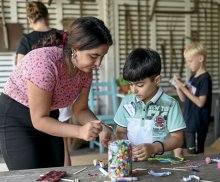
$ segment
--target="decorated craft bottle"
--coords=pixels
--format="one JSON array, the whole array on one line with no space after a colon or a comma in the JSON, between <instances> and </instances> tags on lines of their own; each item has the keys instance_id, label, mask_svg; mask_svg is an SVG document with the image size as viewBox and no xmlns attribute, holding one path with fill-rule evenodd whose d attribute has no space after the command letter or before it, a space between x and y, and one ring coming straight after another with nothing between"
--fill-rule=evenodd
<instances>
[{"instance_id":1,"label":"decorated craft bottle","mask_svg":"<svg viewBox=\"0 0 220 182\"><path fill-rule=\"evenodd\" d=\"M108 170L109 176L110 178L127 177L131 175L132 171L132 146L130 141L128 140L115 140L111 142L109 142L108 151Z\"/></svg>"}]
</instances>

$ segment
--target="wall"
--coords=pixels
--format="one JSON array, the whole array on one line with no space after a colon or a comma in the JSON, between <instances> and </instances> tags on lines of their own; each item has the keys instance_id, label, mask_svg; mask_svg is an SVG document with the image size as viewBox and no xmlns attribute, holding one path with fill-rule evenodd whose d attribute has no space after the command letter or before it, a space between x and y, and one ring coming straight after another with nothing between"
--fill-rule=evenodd
<instances>
[{"instance_id":1,"label":"wall","mask_svg":"<svg viewBox=\"0 0 220 182\"><path fill-rule=\"evenodd\" d=\"M219 65L220 23L220 0L128 0L53 0L49 7L48 0L42 0L49 9L51 27L63 29L63 24L70 19L76 18L82 16L95 16L104 20L111 31L114 43L105 57L100 70L94 72L94 80L108 81L113 76L117 77L122 74L122 70L126 57L131 50L136 47L142 47L156 49L161 55L163 65L162 73L163 79L161 84L164 88L170 86L169 80L173 74L181 74L185 81L191 75L185 67L182 55L182 48L192 40L198 40L204 44L207 49L208 54L207 63L207 70L211 73L213 81L213 93L219 93L219 85L220 75L219 71L220 63ZM21 23L23 27L24 33L31 31L27 23L25 8L26 0L4 0L6 21L13 23ZM10 52L5 60L5 53L0 53L1 60L0 81L0 92L2 91L3 85L7 77L14 68L14 52ZM198 9L195 9L195 2L200 2L197 5ZM11 59L5 64L7 59ZM165 54L161 53L163 49Z\"/></svg>"},{"instance_id":2,"label":"wall","mask_svg":"<svg viewBox=\"0 0 220 182\"><path fill-rule=\"evenodd\" d=\"M114 1L114 17L116 21L115 29L116 45L115 55L118 62L116 65L117 75L122 75L122 68L126 59L126 57L131 50L136 47L142 47L155 49L160 53L162 60L162 73L163 79L161 85L165 87L169 86L169 80L173 74L181 75L186 80L190 75L189 71L186 69L182 52L186 44L188 44L192 41L200 41L206 47L208 55L206 66L212 77L213 81L213 86L214 92L219 92L219 51L219 37L220 25L219 21L220 5L215 2L217 1L207 0L177 0L122 0L118 1ZM164 49L164 55L162 52Z\"/></svg>"},{"instance_id":3,"label":"wall","mask_svg":"<svg viewBox=\"0 0 220 182\"><path fill-rule=\"evenodd\" d=\"M42 0L49 9L51 26L59 29L63 29L63 25L69 20L82 16L95 16L104 20L111 31L113 36L114 44L110 49L109 54L106 56L101 68L95 75L95 80L108 80L113 76L117 77L122 74L123 65L129 52L136 47L142 47L155 49L160 53L163 63L162 75L163 77L162 86L169 86L169 79L174 74L180 74L186 79L190 76L185 67L182 56L182 50L184 46L194 39L198 40L206 46L208 54L207 63L207 69L212 74L214 90L217 93L219 89L219 42L219 19L220 7L214 0L200 0L198 6L198 10L194 12L194 2L197 2L198 0L148 0L122 0L118 1L114 0L53 0L49 7L47 0ZM17 23L22 24L24 33L31 31L27 23L25 6L26 0L4 0L5 9L6 22ZM192 13L177 13L183 11ZM166 53L162 55L162 47L164 51ZM173 10L178 14L172 14ZM168 13L159 13L163 11Z\"/></svg>"}]
</instances>

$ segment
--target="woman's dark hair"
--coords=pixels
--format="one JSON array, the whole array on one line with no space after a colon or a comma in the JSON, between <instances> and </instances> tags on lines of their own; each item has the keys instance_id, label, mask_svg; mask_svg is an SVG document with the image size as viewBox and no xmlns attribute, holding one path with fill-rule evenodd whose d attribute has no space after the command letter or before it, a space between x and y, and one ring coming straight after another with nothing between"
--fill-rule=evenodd
<instances>
[{"instance_id":1,"label":"woman's dark hair","mask_svg":"<svg viewBox=\"0 0 220 182\"><path fill-rule=\"evenodd\" d=\"M72 22L69 26L68 32L67 47L73 47L80 50L87 50L92 49L104 44L111 46L113 42L112 39L110 32L106 26L105 26L103 21L94 17L81 17Z\"/></svg>"},{"instance_id":2,"label":"woman's dark hair","mask_svg":"<svg viewBox=\"0 0 220 182\"><path fill-rule=\"evenodd\" d=\"M44 19L47 24L49 24L49 16L48 11L46 7L42 2L36 1L30 1L32 2L28 2L27 5L26 9L27 13L27 17L33 20L34 24L35 23L40 19Z\"/></svg>"},{"instance_id":3,"label":"woman's dark hair","mask_svg":"<svg viewBox=\"0 0 220 182\"><path fill-rule=\"evenodd\" d=\"M97 18L93 17L80 17L74 21L70 24L67 32L60 31L56 30L49 35L49 36L44 39L40 40L33 48L47 47L52 46L63 46L64 53L66 58L66 62L67 66L71 64L70 61L72 52L72 48L80 50L79 51L92 49L102 45L106 45L111 46L113 42L112 37L109 30L105 25L103 21Z\"/></svg>"},{"instance_id":4,"label":"woman's dark hair","mask_svg":"<svg viewBox=\"0 0 220 182\"><path fill-rule=\"evenodd\" d=\"M133 82L139 81L144 79L146 78L150 78L160 75L161 69L161 60L159 55L156 51L148 49L138 48L134 50L129 54L127 59L124 65L123 72L123 78L128 81Z\"/></svg>"}]
</instances>

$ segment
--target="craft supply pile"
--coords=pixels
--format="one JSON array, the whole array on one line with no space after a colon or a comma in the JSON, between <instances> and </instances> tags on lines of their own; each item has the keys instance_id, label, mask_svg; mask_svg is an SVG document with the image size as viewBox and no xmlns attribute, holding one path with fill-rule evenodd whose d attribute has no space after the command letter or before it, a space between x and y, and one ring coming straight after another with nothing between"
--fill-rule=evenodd
<instances>
[{"instance_id":1,"label":"craft supply pile","mask_svg":"<svg viewBox=\"0 0 220 182\"><path fill-rule=\"evenodd\" d=\"M85 167L70 174L65 171L50 171L42 175L36 181L65 181L74 182L91 180L94 181L125 181L143 181L142 179L152 178L156 178L159 180L161 176L163 180L165 179L169 180L172 175L178 175L179 181L195 181L211 182L211 181L200 176L200 171L205 169L208 165L212 164L212 167L216 168L217 170L220 169L220 158L216 158L206 157L202 160L193 160L193 156L190 160L182 158L176 158L169 156L165 156L159 157L149 158L145 161L139 162L132 162L132 147L130 141L126 140L116 140L109 143L108 154L108 159L101 160L99 159L93 159L93 165L89 167ZM84 178L79 176L84 172ZM140 163L140 166L136 165ZM142 167L145 166L145 168Z\"/></svg>"}]
</instances>

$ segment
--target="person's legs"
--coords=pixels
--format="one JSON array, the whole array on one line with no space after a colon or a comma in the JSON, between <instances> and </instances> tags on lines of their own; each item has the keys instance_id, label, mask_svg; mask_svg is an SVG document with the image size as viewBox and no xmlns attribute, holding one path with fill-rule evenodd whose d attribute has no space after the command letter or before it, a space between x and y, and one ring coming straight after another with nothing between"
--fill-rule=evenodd
<instances>
[{"instance_id":1,"label":"person's legs","mask_svg":"<svg viewBox=\"0 0 220 182\"><path fill-rule=\"evenodd\" d=\"M59 116L58 120L61 122L70 123L70 121L72 117L73 114L72 109L72 104L67 107L59 109ZM64 146L64 166L71 166L71 159L69 149L68 142L68 138L63 138Z\"/></svg>"},{"instance_id":2,"label":"person's legs","mask_svg":"<svg viewBox=\"0 0 220 182\"><path fill-rule=\"evenodd\" d=\"M63 166L63 160L61 161L59 160L63 159L63 143L62 138L56 137L51 136L41 132L33 128L32 123L30 118L29 109L21 104L4 95L0 95L0 143L3 156L7 166L9 170L31 169L36 168L46 167ZM53 152L57 153L56 154L56 159L54 156ZM56 151L55 148L60 149Z\"/></svg>"},{"instance_id":3,"label":"person's legs","mask_svg":"<svg viewBox=\"0 0 220 182\"><path fill-rule=\"evenodd\" d=\"M186 146L187 148L189 153L192 154L196 154L197 147L196 142L196 133L186 132L185 133Z\"/></svg>"},{"instance_id":4,"label":"person's legs","mask_svg":"<svg viewBox=\"0 0 220 182\"><path fill-rule=\"evenodd\" d=\"M71 159L69 151L68 142L67 143L68 139L69 138L63 138L64 144L64 166L71 166Z\"/></svg>"},{"instance_id":5,"label":"person's legs","mask_svg":"<svg viewBox=\"0 0 220 182\"><path fill-rule=\"evenodd\" d=\"M51 158L51 163L48 165L52 165L52 167L55 167L64 166L64 145L63 138L61 137L50 137L50 139L51 149L49 154L48 152L46 156L45 154L45 158Z\"/></svg>"},{"instance_id":6,"label":"person's legs","mask_svg":"<svg viewBox=\"0 0 220 182\"><path fill-rule=\"evenodd\" d=\"M46 135L50 137L48 137L48 152L44 152L44 156L45 160L46 160L50 159L48 164L45 165L51 165L48 167L56 167L63 166L64 162L64 146L63 139L62 137L58 137L49 135ZM55 110L50 112L50 117L55 118L53 119L58 119L59 115L59 110Z\"/></svg>"},{"instance_id":7,"label":"person's legs","mask_svg":"<svg viewBox=\"0 0 220 182\"><path fill-rule=\"evenodd\" d=\"M205 143L206 138L207 134L208 133L197 133L197 152L195 153L199 154L200 153L204 153Z\"/></svg>"}]
</instances>

